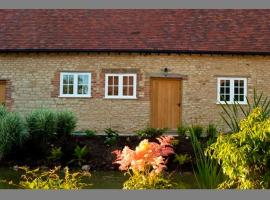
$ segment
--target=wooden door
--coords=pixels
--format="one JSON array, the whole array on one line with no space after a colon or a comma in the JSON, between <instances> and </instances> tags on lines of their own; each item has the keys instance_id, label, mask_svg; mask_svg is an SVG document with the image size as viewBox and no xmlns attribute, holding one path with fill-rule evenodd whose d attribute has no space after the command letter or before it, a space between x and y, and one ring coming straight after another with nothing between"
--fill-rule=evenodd
<instances>
[{"instance_id":1,"label":"wooden door","mask_svg":"<svg viewBox=\"0 0 270 200\"><path fill-rule=\"evenodd\" d=\"M181 120L181 80L177 79L163 78L151 78L151 92L150 90L151 97L151 126L155 128L163 128L176 129L179 124L180 124Z\"/></svg>"},{"instance_id":2,"label":"wooden door","mask_svg":"<svg viewBox=\"0 0 270 200\"><path fill-rule=\"evenodd\" d=\"M6 100L6 81L0 81L0 105L3 104L5 104Z\"/></svg>"}]
</instances>

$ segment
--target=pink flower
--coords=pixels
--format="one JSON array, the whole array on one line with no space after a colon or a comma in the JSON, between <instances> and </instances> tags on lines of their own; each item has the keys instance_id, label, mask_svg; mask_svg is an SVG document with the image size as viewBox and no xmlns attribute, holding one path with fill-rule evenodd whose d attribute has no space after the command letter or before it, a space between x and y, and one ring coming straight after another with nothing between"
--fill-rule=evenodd
<instances>
[{"instance_id":1,"label":"pink flower","mask_svg":"<svg viewBox=\"0 0 270 200\"><path fill-rule=\"evenodd\" d=\"M154 142L150 142L146 139L140 142L138 146L133 150L126 146L124 147L123 151L117 150L111 153L117 154L116 155L116 160L112 163L120 164L119 169L125 171L130 169L134 171L134 172L137 171L142 172L146 170L146 168L150 167L153 169L154 173L159 173L165 169L166 168L165 161L165 157L169 155L175 153L171 144L173 137L169 136L163 136L159 138L156 139L160 142L158 143Z\"/></svg>"}]
</instances>

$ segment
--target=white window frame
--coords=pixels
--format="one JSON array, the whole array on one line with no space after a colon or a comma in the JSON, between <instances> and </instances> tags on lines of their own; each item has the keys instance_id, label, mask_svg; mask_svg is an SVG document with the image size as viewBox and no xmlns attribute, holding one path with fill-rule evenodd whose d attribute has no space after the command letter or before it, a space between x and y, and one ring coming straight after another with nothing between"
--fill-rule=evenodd
<instances>
[{"instance_id":1,"label":"white window frame","mask_svg":"<svg viewBox=\"0 0 270 200\"><path fill-rule=\"evenodd\" d=\"M136 99L137 83L137 74L131 73L107 73L109 74L105 74L105 99ZM133 78L133 95L131 96L124 96L123 93L123 77L125 76L132 76ZM118 95L108 95L108 77L110 76L117 76L118 78Z\"/></svg>"},{"instance_id":2,"label":"white window frame","mask_svg":"<svg viewBox=\"0 0 270 200\"><path fill-rule=\"evenodd\" d=\"M60 75L60 93L59 97L91 97L91 73L79 72L61 72ZM73 93L74 94L63 94L63 77L66 75L72 75L74 76ZM88 75L88 93L86 94L78 94L78 76L80 75Z\"/></svg>"},{"instance_id":3,"label":"white window frame","mask_svg":"<svg viewBox=\"0 0 270 200\"><path fill-rule=\"evenodd\" d=\"M217 80L217 104L226 104L226 103L227 102L227 104L232 104L234 103L243 104L247 104L247 78L231 77L218 77ZM236 80L243 80L244 82L244 101L234 101L234 81ZM228 101L222 101L220 99L220 84L221 80L225 80L223 81L229 80L230 82L230 100Z\"/></svg>"}]
</instances>

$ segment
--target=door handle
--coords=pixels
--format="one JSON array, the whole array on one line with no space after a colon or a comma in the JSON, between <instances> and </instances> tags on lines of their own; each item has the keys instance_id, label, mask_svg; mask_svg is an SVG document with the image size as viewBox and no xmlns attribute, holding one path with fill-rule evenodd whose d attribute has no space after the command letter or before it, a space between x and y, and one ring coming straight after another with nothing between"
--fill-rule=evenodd
<instances>
[{"instance_id":1,"label":"door handle","mask_svg":"<svg viewBox=\"0 0 270 200\"><path fill-rule=\"evenodd\" d=\"M180 107L181 105L181 103L176 104Z\"/></svg>"}]
</instances>

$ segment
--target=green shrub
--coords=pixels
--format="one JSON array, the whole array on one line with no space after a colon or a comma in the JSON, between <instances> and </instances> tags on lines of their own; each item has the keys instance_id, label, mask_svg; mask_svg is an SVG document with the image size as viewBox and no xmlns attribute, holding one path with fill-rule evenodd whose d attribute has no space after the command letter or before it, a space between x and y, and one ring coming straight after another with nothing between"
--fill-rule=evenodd
<instances>
[{"instance_id":1,"label":"green shrub","mask_svg":"<svg viewBox=\"0 0 270 200\"><path fill-rule=\"evenodd\" d=\"M186 126L182 125L177 127L177 132L179 136L186 136L187 130L188 132L188 127Z\"/></svg>"},{"instance_id":2,"label":"green shrub","mask_svg":"<svg viewBox=\"0 0 270 200\"><path fill-rule=\"evenodd\" d=\"M205 154L204 150L203 145L199 142L198 137L192 129L191 130L190 135L192 147L194 152L195 157L195 161L196 167L194 168L193 169L196 180L199 187L199 188L204 189L214 189L218 187L218 186L222 181L223 175L218 163L216 160L211 159L211 157Z\"/></svg>"},{"instance_id":3,"label":"green shrub","mask_svg":"<svg viewBox=\"0 0 270 200\"><path fill-rule=\"evenodd\" d=\"M26 129L25 122L21 116L17 113L15 113L9 112L11 113L7 113L0 118L0 154L5 155L9 153L12 149L20 148L25 141L28 137L28 134Z\"/></svg>"},{"instance_id":4,"label":"green shrub","mask_svg":"<svg viewBox=\"0 0 270 200\"><path fill-rule=\"evenodd\" d=\"M20 169L26 172L21 176L21 180L17 186L18 186L23 189L43 189L47 190L50 189L54 190L58 189L73 190L81 189L90 186L90 184L83 183L83 178L87 177L91 177L89 172L80 172L70 173L68 167L64 168L65 173L63 178L59 175L60 173L60 167L55 167L55 168L48 171L42 171L38 168L33 170L29 170L29 168L25 167L21 167Z\"/></svg>"},{"instance_id":5,"label":"green shrub","mask_svg":"<svg viewBox=\"0 0 270 200\"><path fill-rule=\"evenodd\" d=\"M8 110L7 110L6 106L2 105L0 105L0 118L3 117L8 114Z\"/></svg>"},{"instance_id":6,"label":"green shrub","mask_svg":"<svg viewBox=\"0 0 270 200\"><path fill-rule=\"evenodd\" d=\"M195 136L199 139L202 135L203 131L203 127L199 125L192 125L189 129L189 133L194 135Z\"/></svg>"},{"instance_id":7,"label":"green shrub","mask_svg":"<svg viewBox=\"0 0 270 200\"><path fill-rule=\"evenodd\" d=\"M50 110L46 109L37 109L30 113L26 118L28 131L30 136L29 139L28 143L29 149L31 152L31 156L34 157L41 158L47 154L49 149L50 149L50 142L55 138L56 126L57 120L56 113Z\"/></svg>"},{"instance_id":8,"label":"green shrub","mask_svg":"<svg viewBox=\"0 0 270 200\"><path fill-rule=\"evenodd\" d=\"M75 157L75 159L73 159L68 163L72 163L77 162L78 166L80 166L86 161L85 158L89 152L89 149L88 151L86 144L85 146L81 148L81 147L77 145L75 149L74 150L74 154L73 154Z\"/></svg>"},{"instance_id":9,"label":"green shrub","mask_svg":"<svg viewBox=\"0 0 270 200\"><path fill-rule=\"evenodd\" d=\"M93 137L95 137L97 133L97 131L88 129L86 131L85 129L86 136L90 138Z\"/></svg>"},{"instance_id":10,"label":"green shrub","mask_svg":"<svg viewBox=\"0 0 270 200\"><path fill-rule=\"evenodd\" d=\"M225 104L220 104L222 108L223 112L221 116L223 120L229 128L230 130L229 132L231 133L240 131L240 120L245 118L249 116L249 115L255 108L259 107L261 108L262 116L265 120L266 119L270 117L270 100L267 96L266 98L263 93L257 94L256 89L254 89L253 102L251 103L248 98L246 98L247 104L248 105L242 105L237 102L232 103L234 104L228 104L226 101Z\"/></svg>"},{"instance_id":11,"label":"green shrub","mask_svg":"<svg viewBox=\"0 0 270 200\"><path fill-rule=\"evenodd\" d=\"M139 137L148 138L156 138L164 134L167 130L167 128L159 129L160 128L155 128L147 127L147 128L137 131L136 133Z\"/></svg>"},{"instance_id":12,"label":"green shrub","mask_svg":"<svg viewBox=\"0 0 270 200\"><path fill-rule=\"evenodd\" d=\"M216 126L213 124L209 124L206 131L207 135L207 137L212 138L213 137L217 137L217 133L218 133Z\"/></svg>"},{"instance_id":13,"label":"green shrub","mask_svg":"<svg viewBox=\"0 0 270 200\"><path fill-rule=\"evenodd\" d=\"M47 158L50 160L54 162L56 162L60 161L63 155L63 153L61 149L61 147L54 147L51 149L51 153L49 157Z\"/></svg>"},{"instance_id":14,"label":"green shrub","mask_svg":"<svg viewBox=\"0 0 270 200\"><path fill-rule=\"evenodd\" d=\"M70 111L59 111L58 110L57 115L56 133L58 137L67 136L71 135L71 134L74 130L76 127L77 121L76 117L74 113Z\"/></svg>"},{"instance_id":15,"label":"green shrub","mask_svg":"<svg viewBox=\"0 0 270 200\"><path fill-rule=\"evenodd\" d=\"M51 138L55 135L57 122L57 117L55 113L55 112L52 111L47 109L37 109L30 113L26 118L28 129L31 138L33 138L39 140L47 140Z\"/></svg>"},{"instance_id":16,"label":"green shrub","mask_svg":"<svg viewBox=\"0 0 270 200\"><path fill-rule=\"evenodd\" d=\"M107 128L106 130L105 128L105 132L106 134L104 143L108 145L112 145L116 143L119 137L118 131L111 128Z\"/></svg>"},{"instance_id":17,"label":"green shrub","mask_svg":"<svg viewBox=\"0 0 270 200\"><path fill-rule=\"evenodd\" d=\"M223 171L226 176L226 180L218 187L221 188L255 189L270 188L270 123L270 118L265 118L265 111L261 108L255 108L251 114L247 118L242 120L239 125L240 131L230 134L220 134L217 139L216 143L212 144L207 150L208 155L212 158L218 160L221 164Z\"/></svg>"},{"instance_id":18,"label":"green shrub","mask_svg":"<svg viewBox=\"0 0 270 200\"><path fill-rule=\"evenodd\" d=\"M123 187L123 189L129 190L133 190L152 189L172 189L176 188L176 184L171 180L171 178L162 174L154 174L151 176L144 174L140 173L136 173L131 176L130 176L128 180L124 182Z\"/></svg>"}]
</instances>

